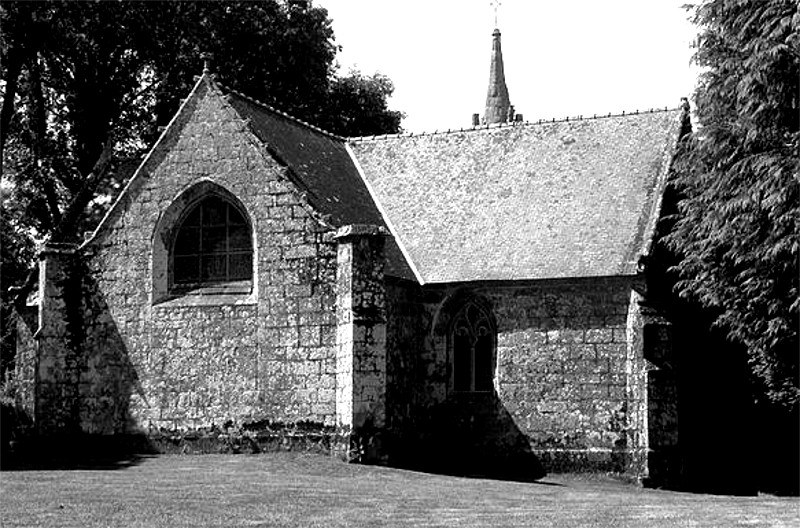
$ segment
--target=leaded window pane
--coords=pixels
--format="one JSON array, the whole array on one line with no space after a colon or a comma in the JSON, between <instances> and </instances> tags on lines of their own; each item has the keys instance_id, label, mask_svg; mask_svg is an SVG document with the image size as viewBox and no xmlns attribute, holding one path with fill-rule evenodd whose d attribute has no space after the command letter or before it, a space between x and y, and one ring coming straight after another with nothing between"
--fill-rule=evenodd
<instances>
[{"instance_id":1,"label":"leaded window pane","mask_svg":"<svg viewBox=\"0 0 800 528\"><path fill-rule=\"evenodd\" d=\"M227 277L226 272L226 255L203 255L201 260L202 264L202 282L220 282L226 280Z\"/></svg>"},{"instance_id":2,"label":"leaded window pane","mask_svg":"<svg viewBox=\"0 0 800 528\"><path fill-rule=\"evenodd\" d=\"M238 210L233 207L228 207L228 225L240 225L246 227L247 223L242 215Z\"/></svg>"},{"instance_id":3,"label":"leaded window pane","mask_svg":"<svg viewBox=\"0 0 800 528\"><path fill-rule=\"evenodd\" d=\"M224 226L206 227L203 228L202 237L202 254L215 253L225 253L227 249L227 228Z\"/></svg>"},{"instance_id":4,"label":"leaded window pane","mask_svg":"<svg viewBox=\"0 0 800 528\"><path fill-rule=\"evenodd\" d=\"M177 231L173 248L173 285L193 285L218 284L231 281L251 280L252 276L252 239L249 227L242 213L229 203L217 197L208 197L193 207L186 216Z\"/></svg>"},{"instance_id":5,"label":"leaded window pane","mask_svg":"<svg viewBox=\"0 0 800 528\"><path fill-rule=\"evenodd\" d=\"M202 225L207 226L224 226L226 223L226 212L228 204L217 198L207 198L202 204Z\"/></svg>"},{"instance_id":6,"label":"leaded window pane","mask_svg":"<svg viewBox=\"0 0 800 528\"><path fill-rule=\"evenodd\" d=\"M182 226L199 226L201 223L201 207L197 207L191 211L184 220Z\"/></svg>"},{"instance_id":7,"label":"leaded window pane","mask_svg":"<svg viewBox=\"0 0 800 528\"><path fill-rule=\"evenodd\" d=\"M229 280L241 280L250 278L252 271L252 255L249 253L245 253L241 254L234 254L229 256Z\"/></svg>"},{"instance_id":8,"label":"leaded window pane","mask_svg":"<svg viewBox=\"0 0 800 528\"><path fill-rule=\"evenodd\" d=\"M246 225L233 225L228 227L228 245L230 251L234 251L247 249L248 251L251 246L250 231Z\"/></svg>"},{"instance_id":9,"label":"leaded window pane","mask_svg":"<svg viewBox=\"0 0 800 528\"><path fill-rule=\"evenodd\" d=\"M176 256L174 260L174 272L176 283L192 283L199 282L200 278L200 262L198 256Z\"/></svg>"},{"instance_id":10,"label":"leaded window pane","mask_svg":"<svg viewBox=\"0 0 800 528\"><path fill-rule=\"evenodd\" d=\"M453 389L458 392L490 392L493 388L493 375L495 336L493 327L486 313L475 304L470 303L460 310L454 318L451 329Z\"/></svg>"},{"instance_id":11,"label":"leaded window pane","mask_svg":"<svg viewBox=\"0 0 800 528\"><path fill-rule=\"evenodd\" d=\"M197 254L199 253L200 243L200 227L184 226L179 232L176 239L174 252L176 256L181 256Z\"/></svg>"},{"instance_id":12,"label":"leaded window pane","mask_svg":"<svg viewBox=\"0 0 800 528\"><path fill-rule=\"evenodd\" d=\"M470 391L472 383L471 341L467 328L461 327L455 329L454 336L454 353L453 364L454 390L459 391Z\"/></svg>"}]
</instances>

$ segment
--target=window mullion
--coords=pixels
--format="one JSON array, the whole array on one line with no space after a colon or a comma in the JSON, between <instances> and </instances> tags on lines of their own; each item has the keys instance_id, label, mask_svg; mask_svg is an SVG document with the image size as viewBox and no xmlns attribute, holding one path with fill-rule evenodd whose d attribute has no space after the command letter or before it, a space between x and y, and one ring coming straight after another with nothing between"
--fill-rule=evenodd
<instances>
[{"instance_id":1,"label":"window mullion","mask_svg":"<svg viewBox=\"0 0 800 528\"><path fill-rule=\"evenodd\" d=\"M242 242L243 231L249 228L245 219L232 204L216 197L209 197L197 203L185 217L178 229L177 237L181 237L180 270L176 268L176 251L171 249L170 260L172 268L170 281L177 286L208 286L222 284L235 280L252 280L252 257L252 248L249 241ZM250 270L245 270L242 263L246 260L250 263Z\"/></svg>"},{"instance_id":2,"label":"window mullion","mask_svg":"<svg viewBox=\"0 0 800 528\"><path fill-rule=\"evenodd\" d=\"M491 337L494 330L487 314L473 304L468 304L454 316L450 332L452 367L453 384L455 392L488 392L492 390L494 357L496 353L496 343Z\"/></svg>"},{"instance_id":3,"label":"window mullion","mask_svg":"<svg viewBox=\"0 0 800 528\"><path fill-rule=\"evenodd\" d=\"M201 202L199 214L198 236L199 236L198 244L197 275L199 282L204 282L203 271L203 251L204 243L203 245L204 233L204 217L205 203Z\"/></svg>"},{"instance_id":4,"label":"window mullion","mask_svg":"<svg viewBox=\"0 0 800 528\"><path fill-rule=\"evenodd\" d=\"M472 344L471 344L469 357L470 361L470 392L476 392L476 377L475 346L475 342L474 336L470 336Z\"/></svg>"},{"instance_id":5,"label":"window mullion","mask_svg":"<svg viewBox=\"0 0 800 528\"><path fill-rule=\"evenodd\" d=\"M224 258L225 266L225 280L230 280L230 254L231 256L230 247L230 204L226 204L225 219L225 254Z\"/></svg>"}]
</instances>

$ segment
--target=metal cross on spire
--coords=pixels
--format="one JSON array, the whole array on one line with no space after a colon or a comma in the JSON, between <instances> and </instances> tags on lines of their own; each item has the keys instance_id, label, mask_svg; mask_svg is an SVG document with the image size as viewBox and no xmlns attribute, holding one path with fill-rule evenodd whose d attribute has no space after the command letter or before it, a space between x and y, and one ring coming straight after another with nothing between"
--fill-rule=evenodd
<instances>
[{"instance_id":1,"label":"metal cross on spire","mask_svg":"<svg viewBox=\"0 0 800 528\"><path fill-rule=\"evenodd\" d=\"M499 8L502 4L500 0L491 0L490 5L493 7L494 11L494 16L495 28L499 27L498 26L498 12Z\"/></svg>"}]
</instances>

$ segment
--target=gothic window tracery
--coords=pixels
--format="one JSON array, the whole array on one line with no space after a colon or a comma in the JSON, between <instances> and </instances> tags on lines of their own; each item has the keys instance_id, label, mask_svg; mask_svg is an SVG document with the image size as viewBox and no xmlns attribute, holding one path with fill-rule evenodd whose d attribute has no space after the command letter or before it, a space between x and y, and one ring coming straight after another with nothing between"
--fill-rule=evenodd
<instances>
[{"instance_id":1,"label":"gothic window tracery","mask_svg":"<svg viewBox=\"0 0 800 528\"><path fill-rule=\"evenodd\" d=\"M470 302L459 311L453 319L451 329L453 390L457 392L490 392L493 388L494 355L495 343L495 330L490 317L481 307L474 303Z\"/></svg>"},{"instance_id":2,"label":"gothic window tracery","mask_svg":"<svg viewBox=\"0 0 800 528\"><path fill-rule=\"evenodd\" d=\"M231 203L219 196L212 195L201 200L191 207L178 226L171 251L172 279L171 283L173 291L207 287L249 288L253 271L253 255L251 229L244 215Z\"/></svg>"}]
</instances>

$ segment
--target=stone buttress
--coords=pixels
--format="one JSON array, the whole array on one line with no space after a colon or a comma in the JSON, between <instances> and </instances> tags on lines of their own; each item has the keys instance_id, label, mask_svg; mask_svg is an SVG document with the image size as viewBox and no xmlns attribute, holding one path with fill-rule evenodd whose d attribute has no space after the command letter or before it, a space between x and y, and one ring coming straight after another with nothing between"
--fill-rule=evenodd
<instances>
[{"instance_id":1,"label":"stone buttress","mask_svg":"<svg viewBox=\"0 0 800 528\"><path fill-rule=\"evenodd\" d=\"M80 289L75 287L76 248L75 244L47 244L39 254L39 299L38 328L34 335L35 356L34 361L35 390L33 416L38 435L49 435L77 432L80 428L80 390L81 370L80 335L81 330Z\"/></svg>"},{"instance_id":2,"label":"stone buttress","mask_svg":"<svg viewBox=\"0 0 800 528\"><path fill-rule=\"evenodd\" d=\"M381 438L386 422L386 296L384 282L384 247L386 232L383 228L367 225L349 225L338 229L336 236L338 242L336 290L336 415L337 425L342 428L349 450L348 458L361 461L382 461L385 457L381 444Z\"/></svg>"},{"instance_id":3,"label":"stone buttress","mask_svg":"<svg viewBox=\"0 0 800 528\"><path fill-rule=\"evenodd\" d=\"M680 477L681 461L678 439L677 378L672 349L672 325L647 304L644 297L634 290L631 297L627 323L628 345L626 366L628 407L628 443L632 454L628 471L646 485L659 486L673 486Z\"/></svg>"}]
</instances>

